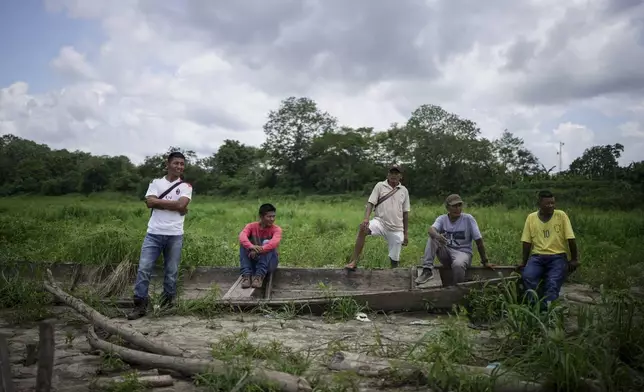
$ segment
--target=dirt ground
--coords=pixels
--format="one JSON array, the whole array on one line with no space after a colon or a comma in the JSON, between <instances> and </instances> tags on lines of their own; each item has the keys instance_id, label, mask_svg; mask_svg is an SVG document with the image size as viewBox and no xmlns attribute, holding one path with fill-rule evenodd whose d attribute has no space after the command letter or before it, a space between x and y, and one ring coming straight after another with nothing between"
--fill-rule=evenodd
<instances>
[{"instance_id":1,"label":"dirt ground","mask_svg":"<svg viewBox=\"0 0 644 392\"><path fill-rule=\"evenodd\" d=\"M423 313L388 315L369 315L370 321L351 320L344 322L328 323L320 317L306 316L286 320L260 314L224 314L212 319L200 319L195 317L175 316L157 318L149 316L132 322L120 317L112 320L118 324L127 324L141 332L157 337L189 351L199 357L210 358L210 345L225 336L247 329L249 342L266 343L274 339L296 350L309 350L312 355L322 355L339 342L345 350L356 352L368 352L376 346L415 342L428 332L444 323L447 316L440 316ZM53 385L56 391L88 391L89 380L96 376L104 361L98 352L93 352L85 337L86 322L71 309L64 307L56 307L55 335L56 341L55 364ZM17 391L33 391L38 365L23 366L27 345L38 341L38 324L18 328L6 325L0 313L0 332L8 338L14 381ZM577 302L592 301L590 292L579 286L571 285L564 288L564 297ZM193 386L190 380L175 379L174 387L153 389L158 392L203 390ZM485 331L471 330L475 333L485 335ZM376 338L380 339L382 343L376 344ZM324 366L320 363L316 363L319 368Z\"/></svg>"}]
</instances>

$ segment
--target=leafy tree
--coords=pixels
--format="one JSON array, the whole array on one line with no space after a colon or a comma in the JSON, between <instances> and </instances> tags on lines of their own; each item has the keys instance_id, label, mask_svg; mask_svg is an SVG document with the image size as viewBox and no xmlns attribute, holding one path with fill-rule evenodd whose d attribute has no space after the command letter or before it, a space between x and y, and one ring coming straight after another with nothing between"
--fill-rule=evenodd
<instances>
[{"instance_id":1,"label":"leafy tree","mask_svg":"<svg viewBox=\"0 0 644 392\"><path fill-rule=\"evenodd\" d=\"M310 183L318 191L324 193L337 193L358 191L363 189L365 182L376 181L382 176L383 170L372 160L373 134L373 128L363 128L353 129L349 127L343 127L337 132L327 132L313 139L311 146L311 158L307 163L307 171Z\"/></svg>"},{"instance_id":2,"label":"leafy tree","mask_svg":"<svg viewBox=\"0 0 644 392\"><path fill-rule=\"evenodd\" d=\"M616 178L619 168L618 159L624 150L624 146L619 143L612 145L594 146L585 150L581 157L577 158L571 163L569 171L571 174L591 179L610 178Z\"/></svg>"},{"instance_id":3,"label":"leafy tree","mask_svg":"<svg viewBox=\"0 0 644 392\"><path fill-rule=\"evenodd\" d=\"M524 147L524 141L520 138L514 136L511 132L504 130L502 136L493 143L495 153L503 174L507 176L511 185L526 177L535 175L544 169L534 154Z\"/></svg>"},{"instance_id":4,"label":"leafy tree","mask_svg":"<svg viewBox=\"0 0 644 392\"><path fill-rule=\"evenodd\" d=\"M256 165L258 160L258 149L255 147L242 144L238 141L227 139L219 148L216 154L213 155L212 168L218 174L233 177L243 169Z\"/></svg>"},{"instance_id":5,"label":"leafy tree","mask_svg":"<svg viewBox=\"0 0 644 392\"><path fill-rule=\"evenodd\" d=\"M81 181L79 185L79 190L82 194L87 195L94 192L100 192L106 190L110 180L110 176L112 173L109 166L104 158L97 157L93 157L84 164L81 173Z\"/></svg>"},{"instance_id":6,"label":"leafy tree","mask_svg":"<svg viewBox=\"0 0 644 392\"><path fill-rule=\"evenodd\" d=\"M320 110L311 98L288 97L270 114L264 128L267 139L261 148L245 145L235 140L225 140L216 152L200 160L193 151L173 146L163 153L147 156L142 164L136 166L125 156L95 156L81 151L53 150L47 146L12 135L0 135L0 196L35 193L57 195L79 192L86 194L108 190L143 195L151 179L165 174L166 156L173 151L182 151L187 159L184 177L199 194L239 195L260 193L269 187L274 192L291 194L360 192L368 193L376 182L384 179L387 166L393 163L401 164L405 170L403 181L413 195L441 199L448 193L459 192L473 201L483 204L505 203L512 206L534 206L531 196L536 189L551 188L563 199L577 204L628 207L644 204L644 162L633 162L627 167L619 167L618 160L625 147L620 144L591 147L572 163L568 172L554 175L526 148L522 139L505 130L497 140L482 138L477 123L449 112L437 105L422 105L412 112L406 122L393 124L386 130L377 131L371 128L354 128L338 126L336 118ZM578 189L593 188L592 198Z\"/></svg>"},{"instance_id":7,"label":"leafy tree","mask_svg":"<svg viewBox=\"0 0 644 392\"><path fill-rule=\"evenodd\" d=\"M305 169L307 161L310 157L310 147L315 137L334 130L337 124L337 120L329 114L319 110L316 103L309 98L304 97L298 98L290 97L282 101L278 110L269 112L268 121L264 126L266 141L263 146L270 156L272 166L280 172L293 174L294 187L307 186Z\"/></svg>"}]
</instances>

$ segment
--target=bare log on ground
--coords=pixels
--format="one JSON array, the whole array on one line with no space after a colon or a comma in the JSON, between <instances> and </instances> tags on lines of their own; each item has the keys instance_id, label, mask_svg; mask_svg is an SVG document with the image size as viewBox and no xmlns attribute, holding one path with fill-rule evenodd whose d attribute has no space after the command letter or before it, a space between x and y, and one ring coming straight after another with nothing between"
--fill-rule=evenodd
<instances>
[{"instance_id":1,"label":"bare log on ground","mask_svg":"<svg viewBox=\"0 0 644 392\"><path fill-rule=\"evenodd\" d=\"M4 335L0 334L0 392L14 392L15 388L13 382L10 358L7 340Z\"/></svg>"},{"instance_id":2,"label":"bare log on ground","mask_svg":"<svg viewBox=\"0 0 644 392\"><path fill-rule=\"evenodd\" d=\"M174 380L171 376L167 375L160 375L156 376L145 376L137 377L138 383L142 386L148 388L153 388L173 386L174 384ZM92 386L98 388L105 389L115 384L120 384L128 381L128 379L122 376L107 378L98 378L92 382Z\"/></svg>"},{"instance_id":3,"label":"bare log on ground","mask_svg":"<svg viewBox=\"0 0 644 392\"><path fill-rule=\"evenodd\" d=\"M87 333L88 342L94 348L117 355L124 361L136 365L143 365L156 368L173 370L187 377L202 373L210 373L218 375L228 375L229 366L222 361L216 360L206 360L194 358L184 358L148 353L130 349L99 339L94 330L93 326L89 326ZM308 382L303 378L282 372L259 368L255 368L249 375L249 379L257 383L267 382L276 384L283 392L308 392L312 390Z\"/></svg>"},{"instance_id":4,"label":"bare log on ground","mask_svg":"<svg viewBox=\"0 0 644 392\"><path fill-rule=\"evenodd\" d=\"M339 371L351 371L365 377L389 378L399 380L408 380L414 383L419 382L427 384L432 382L431 369L434 363L416 364L408 361L375 357L362 354L338 351L332 357L327 365L329 369ZM468 375L483 375L495 378L493 388L494 392L540 392L544 389L540 384L530 383L519 380L511 375L501 374L494 374L491 369L461 365L455 365L456 369Z\"/></svg>"},{"instance_id":5,"label":"bare log on ground","mask_svg":"<svg viewBox=\"0 0 644 392\"><path fill-rule=\"evenodd\" d=\"M162 340L156 340L145 336L134 329L126 326L116 326L106 317L79 299L67 293L56 284L50 269L47 269L47 276L48 280L44 282L45 289L82 315L93 324L112 334L120 337L125 341L141 348L151 353L180 357L183 357L188 355L184 350L170 345Z\"/></svg>"},{"instance_id":6,"label":"bare log on ground","mask_svg":"<svg viewBox=\"0 0 644 392\"><path fill-rule=\"evenodd\" d=\"M38 366L35 392L47 392L51 391L52 378L53 374L55 345L53 323L49 321L44 321L40 323L39 331L38 360Z\"/></svg>"}]
</instances>

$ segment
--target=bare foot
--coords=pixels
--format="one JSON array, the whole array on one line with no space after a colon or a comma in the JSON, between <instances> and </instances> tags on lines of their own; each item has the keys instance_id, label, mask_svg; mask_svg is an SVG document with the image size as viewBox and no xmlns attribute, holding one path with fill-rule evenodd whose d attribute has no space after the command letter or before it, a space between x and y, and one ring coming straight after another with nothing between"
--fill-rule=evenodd
<instances>
[{"instance_id":1,"label":"bare foot","mask_svg":"<svg viewBox=\"0 0 644 392\"><path fill-rule=\"evenodd\" d=\"M345 267L344 268L351 271L355 271L357 267L356 264L356 262L350 262L349 264L345 265Z\"/></svg>"}]
</instances>

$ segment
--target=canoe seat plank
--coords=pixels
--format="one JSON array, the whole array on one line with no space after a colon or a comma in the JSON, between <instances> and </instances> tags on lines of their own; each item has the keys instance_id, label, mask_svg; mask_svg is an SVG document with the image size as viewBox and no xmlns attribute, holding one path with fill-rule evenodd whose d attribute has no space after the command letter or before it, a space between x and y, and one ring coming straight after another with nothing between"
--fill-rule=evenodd
<instances>
[{"instance_id":1,"label":"canoe seat plank","mask_svg":"<svg viewBox=\"0 0 644 392\"><path fill-rule=\"evenodd\" d=\"M233 299L248 298L252 298L258 289L250 287L251 288L242 288L241 285L242 276L239 276L234 284L233 284L222 298L223 299Z\"/></svg>"}]
</instances>

